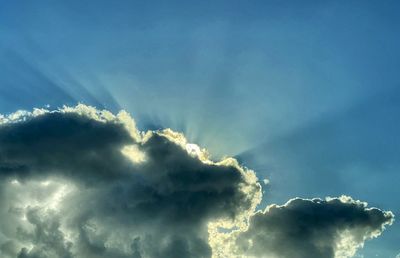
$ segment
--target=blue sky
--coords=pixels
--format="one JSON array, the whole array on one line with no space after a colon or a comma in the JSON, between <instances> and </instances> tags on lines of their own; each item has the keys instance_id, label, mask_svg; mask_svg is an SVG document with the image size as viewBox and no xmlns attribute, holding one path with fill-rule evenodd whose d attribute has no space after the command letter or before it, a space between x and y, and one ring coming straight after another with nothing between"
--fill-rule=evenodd
<instances>
[{"instance_id":1,"label":"blue sky","mask_svg":"<svg viewBox=\"0 0 400 258\"><path fill-rule=\"evenodd\" d=\"M320 197L347 194L399 215L400 149L399 129L400 95L398 69L400 62L399 3L395 1L157 1L1 1L0 7L0 114L49 105L54 108L67 104L81 102L116 111L122 108L129 111L142 129L172 128L185 133L189 139L209 149L213 156L235 155L248 167L255 169L260 178L268 177L271 182L266 188L265 203L282 203L292 197ZM400 226L396 223L379 238L368 243L362 252L367 257L395 257L400 251Z\"/></svg>"}]
</instances>

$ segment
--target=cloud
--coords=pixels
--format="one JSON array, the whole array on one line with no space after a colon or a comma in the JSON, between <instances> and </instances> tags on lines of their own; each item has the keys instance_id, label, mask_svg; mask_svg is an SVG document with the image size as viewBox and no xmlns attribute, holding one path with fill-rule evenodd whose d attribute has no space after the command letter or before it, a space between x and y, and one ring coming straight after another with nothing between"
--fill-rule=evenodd
<instances>
[{"instance_id":1,"label":"cloud","mask_svg":"<svg viewBox=\"0 0 400 258\"><path fill-rule=\"evenodd\" d=\"M38 109L31 113L21 112L2 118L0 133L1 210L0 240L3 254L13 257L211 257L211 251L208 241L208 223L214 221L224 221L228 224L242 222L261 200L260 186L254 172L240 167L234 159L226 159L217 163L208 159L206 153L195 145L187 143L183 135L168 130L143 133L138 132L132 119L125 112L115 116L105 111L99 111L83 105L73 108L66 108L53 112Z\"/></svg>"},{"instance_id":2,"label":"cloud","mask_svg":"<svg viewBox=\"0 0 400 258\"><path fill-rule=\"evenodd\" d=\"M249 228L244 232L240 232L235 240L235 244L239 253L244 253L256 257L291 257L306 258L310 257L339 258L352 257L358 248L364 245L364 241L377 237L382 233L384 226L392 224L394 216L392 212L383 212L376 208L368 208L366 203L354 200L346 195L339 198L315 199L310 200L297 198L288 201L284 206L272 205L262 212L258 212L251 217Z\"/></svg>"},{"instance_id":3,"label":"cloud","mask_svg":"<svg viewBox=\"0 0 400 258\"><path fill-rule=\"evenodd\" d=\"M256 206L261 202L261 187L254 172L242 166L233 158L226 158L217 162L211 160L207 152L196 145L188 143L184 136L169 129L144 132L138 131L132 118L124 111L116 115L84 105L66 107L53 111L36 109L32 112L20 111L7 116L0 116L0 253L2 257L35 258L73 258L78 257L99 258L208 257L245 256L266 257L273 255L277 257L291 257L288 252L300 246L300 239L292 239L290 229L298 229L303 245L309 247L301 252L318 252L321 245L329 252L330 243L351 243L340 250L355 250L365 240L380 234L384 225L392 221L392 214L375 209L367 209L365 204L348 198L332 199L327 201L294 199L283 206L271 206L264 212L256 212ZM342 242L349 238L354 242ZM249 245L248 239L252 239L253 244Z\"/></svg>"}]
</instances>

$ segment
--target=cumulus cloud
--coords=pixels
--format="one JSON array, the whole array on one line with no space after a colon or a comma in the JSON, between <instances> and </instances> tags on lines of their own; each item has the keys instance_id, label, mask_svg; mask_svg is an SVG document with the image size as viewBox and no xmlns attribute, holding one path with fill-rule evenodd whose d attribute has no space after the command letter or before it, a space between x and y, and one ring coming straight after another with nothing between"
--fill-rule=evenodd
<instances>
[{"instance_id":1,"label":"cumulus cloud","mask_svg":"<svg viewBox=\"0 0 400 258\"><path fill-rule=\"evenodd\" d=\"M339 198L315 199L310 200L297 198L291 200L284 205L272 205L262 212L258 212L251 217L249 227L245 232L240 232L235 240L236 250L240 253L255 257L266 257L270 258L281 257L289 257L306 258L310 257L339 258L351 257L355 255L357 248L361 247L366 240L374 238L381 234L385 226L391 224L394 216L391 212L383 212L376 208L367 208L367 203L354 200L346 195Z\"/></svg>"},{"instance_id":2,"label":"cumulus cloud","mask_svg":"<svg viewBox=\"0 0 400 258\"><path fill-rule=\"evenodd\" d=\"M157 131L140 132L136 128L134 120L124 111L116 115L83 105L51 111L36 108L33 112L20 111L0 118L0 257L37 258L74 258L85 257L92 258L215 257L237 256L241 257L319 257L303 255L320 253L324 257L332 257L342 250L354 250L366 240L380 234L384 225L391 223L393 214L375 209L367 209L365 204L351 199L309 200L294 199L283 206L271 206L264 212L254 212L261 199L261 187L254 172L239 165L234 158L226 158L217 162L211 160L205 150L194 144L189 144L183 135L168 129Z\"/></svg>"},{"instance_id":3,"label":"cumulus cloud","mask_svg":"<svg viewBox=\"0 0 400 258\"><path fill-rule=\"evenodd\" d=\"M193 144L188 144L183 135L167 130L155 132L140 133L136 130L133 120L125 113L115 115L81 105L75 108L66 108L53 112L38 110L32 113L22 112L3 118L0 133L1 213L0 239L3 255L14 257L211 257L211 250L208 241L208 222L221 220L231 223L243 221L259 202L261 197L260 188L254 173L239 166L235 159L226 159L217 163L207 159L206 153Z\"/></svg>"}]
</instances>

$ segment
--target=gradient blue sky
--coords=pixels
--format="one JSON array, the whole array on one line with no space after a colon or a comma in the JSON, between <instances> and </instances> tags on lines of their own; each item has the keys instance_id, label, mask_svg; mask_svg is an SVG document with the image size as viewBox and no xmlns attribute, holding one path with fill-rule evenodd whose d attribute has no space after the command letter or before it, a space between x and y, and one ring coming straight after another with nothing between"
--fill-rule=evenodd
<instances>
[{"instance_id":1,"label":"gradient blue sky","mask_svg":"<svg viewBox=\"0 0 400 258\"><path fill-rule=\"evenodd\" d=\"M400 3L396 1L138 1L18 1L0 0L0 114L48 105L52 108L81 102L116 111L122 108L128 110L136 119L140 129L172 128L185 133L189 139L209 149L213 156L235 155L248 167L255 169L260 179L267 177L272 181L265 189L265 203L282 203L292 197L320 197L346 194L368 202L374 206L400 214L399 190L400 174L400 80L398 70L400 66ZM379 238L368 243L360 253L368 257L394 258L400 251L400 225L396 223Z\"/></svg>"}]
</instances>

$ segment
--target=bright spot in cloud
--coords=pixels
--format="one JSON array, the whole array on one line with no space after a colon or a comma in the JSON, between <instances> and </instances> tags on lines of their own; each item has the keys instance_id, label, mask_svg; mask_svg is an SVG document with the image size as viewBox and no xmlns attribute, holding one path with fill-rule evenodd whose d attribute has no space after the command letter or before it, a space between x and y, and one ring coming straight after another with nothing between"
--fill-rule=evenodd
<instances>
[{"instance_id":1,"label":"bright spot in cloud","mask_svg":"<svg viewBox=\"0 0 400 258\"><path fill-rule=\"evenodd\" d=\"M20 182L17 180L15 179L11 181L11 184L14 185L20 185Z\"/></svg>"},{"instance_id":2,"label":"bright spot in cloud","mask_svg":"<svg viewBox=\"0 0 400 258\"><path fill-rule=\"evenodd\" d=\"M64 198L73 190L67 185L62 185L54 194L50 196L50 197L44 204L46 208L54 210L58 210L59 207Z\"/></svg>"},{"instance_id":3,"label":"bright spot in cloud","mask_svg":"<svg viewBox=\"0 0 400 258\"><path fill-rule=\"evenodd\" d=\"M123 155L124 155L134 163L141 163L145 161L146 160L145 153L139 150L138 146L136 145L130 145L123 147L121 151Z\"/></svg>"}]
</instances>

